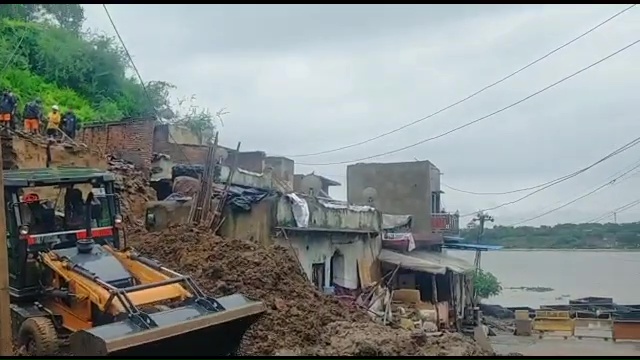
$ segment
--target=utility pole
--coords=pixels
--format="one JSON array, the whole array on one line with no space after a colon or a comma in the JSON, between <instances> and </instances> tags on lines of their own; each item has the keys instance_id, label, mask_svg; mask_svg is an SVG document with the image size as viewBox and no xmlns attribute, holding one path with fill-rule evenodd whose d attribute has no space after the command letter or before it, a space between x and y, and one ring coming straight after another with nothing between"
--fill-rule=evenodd
<instances>
[{"instance_id":1,"label":"utility pole","mask_svg":"<svg viewBox=\"0 0 640 360\"><path fill-rule=\"evenodd\" d=\"M485 224L488 222L492 222L494 221L493 217L492 217L483 211L479 211L473 219L469 224L468 227L473 228L477 228L478 232L475 243L479 245L484 235L485 229ZM476 277L479 273L481 268L481 251L478 247L475 252L474 264ZM478 304L477 297L477 291L474 285L473 294L473 300L474 304Z\"/></svg>"},{"instance_id":2,"label":"utility pole","mask_svg":"<svg viewBox=\"0 0 640 360\"><path fill-rule=\"evenodd\" d=\"M474 224L477 223L479 228L478 233L476 239L476 244L480 244L485 232L485 224L488 222L492 222L494 221L493 217L492 217L483 211L479 211L474 219L472 220ZM480 256L481 252L478 248L475 255L474 263L477 273L480 268Z\"/></svg>"},{"instance_id":3,"label":"utility pole","mask_svg":"<svg viewBox=\"0 0 640 360\"><path fill-rule=\"evenodd\" d=\"M614 211L613 214L614 223L617 224L617 212Z\"/></svg>"},{"instance_id":4,"label":"utility pole","mask_svg":"<svg viewBox=\"0 0 640 360\"><path fill-rule=\"evenodd\" d=\"M8 250L5 207L4 190L4 171L3 166L0 166L0 356L13 356L12 340L10 302L9 285L9 273ZM0 159L2 159L2 146L0 146Z\"/></svg>"}]
</instances>

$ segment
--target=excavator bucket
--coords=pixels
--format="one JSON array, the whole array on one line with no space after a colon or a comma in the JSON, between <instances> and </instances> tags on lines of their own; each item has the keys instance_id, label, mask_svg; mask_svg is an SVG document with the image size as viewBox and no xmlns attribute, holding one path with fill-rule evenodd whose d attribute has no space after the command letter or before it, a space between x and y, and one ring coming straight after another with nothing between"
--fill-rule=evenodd
<instances>
[{"instance_id":1,"label":"excavator bucket","mask_svg":"<svg viewBox=\"0 0 640 360\"><path fill-rule=\"evenodd\" d=\"M266 311L263 303L249 300L241 295L236 294L216 299L226 310L211 312L195 304L154 313L148 315L158 326L148 329L142 329L129 319L95 327L89 330L75 332L69 339L72 354L79 356L194 356L200 355L219 356L234 355L246 330Z\"/></svg>"}]
</instances>

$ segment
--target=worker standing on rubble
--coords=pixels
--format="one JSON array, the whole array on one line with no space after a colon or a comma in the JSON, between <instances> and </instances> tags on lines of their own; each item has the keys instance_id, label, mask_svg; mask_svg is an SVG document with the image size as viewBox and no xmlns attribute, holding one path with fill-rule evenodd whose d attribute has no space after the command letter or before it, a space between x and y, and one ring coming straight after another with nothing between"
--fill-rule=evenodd
<instances>
[{"instance_id":1,"label":"worker standing on rubble","mask_svg":"<svg viewBox=\"0 0 640 360\"><path fill-rule=\"evenodd\" d=\"M42 111L42 101L38 98L34 99L36 100L30 102L25 105L24 112L24 127L25 131L34 134L39 134L40 122L43 116Z\"/></svg>"},{"instance_id":2,"label":"worker standing on rubble","mask_svg":"<svg viewBox=\"0 0 640 360\"><path fill-rule=\"evenodd\" d=\"M79 126L78 120L75 114L71 108L69 107L62 118L62 128L64 132L70 139L74 139Z\"/></svg>"},{"instance_id":3,"label":"worker standing on rubble","mask_svg":"<svg viewBox=\"0 0 640 360\"><path fill-rule=\"evenodd\" d=\"M58 105L53 105L52 110L48 115L47 129L46 133L49 138L56 138L58 134L57 134L59 130L61 121L61 116Z\"/></svg>"},{"instance_id":4,"label":"worker standing on rubble","mask_svg":"<svg viewBox=\"0 0 640 360\"><path fill-rule=\"evenodd\" d=\"M2 94L0 100L0 120L2 127L7 128L13 128L13 116L15 112L17 105L17 100L15 96L11 91L5 90Z\"/></svg>"}]
</instances>

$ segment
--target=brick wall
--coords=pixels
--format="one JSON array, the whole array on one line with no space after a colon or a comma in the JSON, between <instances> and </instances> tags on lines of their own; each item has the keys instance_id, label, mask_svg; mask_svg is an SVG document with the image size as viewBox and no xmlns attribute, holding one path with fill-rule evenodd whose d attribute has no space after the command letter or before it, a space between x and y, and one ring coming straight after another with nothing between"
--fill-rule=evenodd
<instances>
[{"instance_id":1,"label":"brick wall","mask_svg":"<svg viewBox=\"0 0 640 360\"><path fill-rule=\"evenodd\" d=\"M202 165L205 163L208 151L207 146L201 145L179 144L169 141L169 129L167 124L158 124L153 131L153 143L152 147L154 152L158 153L162 153L170 156L172 161L177 164L197 164Z\"/></svg>"},{"instance_id":2,"label":"brick wall","mask_svg":"<svg viewBox=\"0 0 640 360\"><path fill-rule=\"evenodd\" d=\"M143 168L150 168L153 149L153 131L155 124L155 119L151 118L134 118L106 124L86 125L81 129L76 138L91 147L98 148L106 153L111 154L129 161Z\"/></svg>"}]
</instances>

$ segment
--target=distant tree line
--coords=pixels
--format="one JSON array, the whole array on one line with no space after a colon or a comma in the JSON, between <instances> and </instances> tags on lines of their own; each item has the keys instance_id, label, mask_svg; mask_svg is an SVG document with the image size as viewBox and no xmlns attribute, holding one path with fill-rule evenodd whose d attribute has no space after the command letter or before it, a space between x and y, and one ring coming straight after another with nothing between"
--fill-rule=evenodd
<instances>
[{"instance_id":1,"label":"distant tree line","mask_svg":"<svg viewBox=\"0 0 640 360\"><path fill-rule=\"evenodd\" d=\"M485 230L485 234L482 240L483 244L501 245L507 248L523 248L527 249L544 248L571 249L633 249L640 248L640 222L618 224L612 223L601 224L597 223L567 224L561 224L553 226L542 226L538 227L526 226L513 227L507 226L496 226ZM477 239L477 229L463 230L463 236L468 239Z\"/></svg>"}]
</instances>

